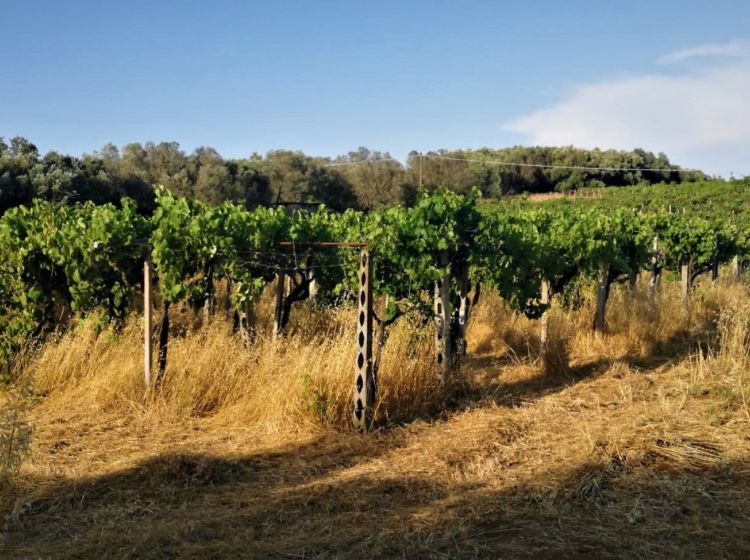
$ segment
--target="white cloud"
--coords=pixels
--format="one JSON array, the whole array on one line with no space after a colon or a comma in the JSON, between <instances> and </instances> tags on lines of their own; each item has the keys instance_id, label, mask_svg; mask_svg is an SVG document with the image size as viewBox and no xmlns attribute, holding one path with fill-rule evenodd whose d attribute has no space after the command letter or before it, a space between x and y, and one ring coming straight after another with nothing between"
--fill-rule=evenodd
<instances>
[{"instance_id":1,"label":"white cloud","mask_svg":"<svg viewBox=\"0 0 750 560\"><path fill-rule=\"evenodd\" d=\"M750 58L750 41L744 40L736 40L725 43L712 43L700 45L675 51L662 56L657 61L663 64L682 62L690 59L715 57L722 58Z\"/></svg>"},{"instance_id":2,"label":"white cloud","mask_svg":"<svg viewBox=\"0 0 750 560\"><path fill-rule=\"evenodd\" d=\"M530 113L505 124L504 129L524 135L529 145L572 145L584 148L611 148L628 150L638 147L667 154L671 161L688 168L700 168L709 173L727 176L732 172L737 176L750 175L750 56L731 64L678 75L652 74L615 79L578 87L572 94L556 105ZM689 54L677 58L685 59Z\"/></svg>"}]
</instances>

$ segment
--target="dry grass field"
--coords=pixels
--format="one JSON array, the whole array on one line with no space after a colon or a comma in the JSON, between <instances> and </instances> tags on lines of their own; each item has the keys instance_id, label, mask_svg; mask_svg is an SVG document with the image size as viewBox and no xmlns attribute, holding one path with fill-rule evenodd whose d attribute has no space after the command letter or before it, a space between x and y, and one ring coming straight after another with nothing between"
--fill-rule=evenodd
<instances>
[{"instance_id":1,"label":"dry grass field","mask_svg":"<svg viewBox=\"0 0 750 560\"><path fill-rule=\"evenodd\" d=\"M487 294L471 318L469 356L445 389L438 384L431 351L431 331L405 321L397 324L386 346L379 384L378 430L359 436L349 430L353 369L353 312L296 310L292 331L282 341L267 340L264 320L249 351L221 317L201 328L197 319L175 317L180 333L171 345L169 366L160 394L145 397L141 385L141 336L138 316L117 333L84 326L28 353L16 371L26 396L6 395L3 459L7 475L22 450L6 437L11 423L23 441L26 423L34 429L18 473L2 480L7 515L0 556L4 558L353 558L749 558L750 547L750 289L741 283L698 286L689 315L681 310L676 286L665 283L658 305L649 304L642 292L613 291L605 337L591 334L592 307L587 299L577 311L553 307L550 320L551 344L546 356L539 356L538 323L510 313L499 299ZM270 309L260 308L257 317L270 317ZM16 423L7 420L18 409Z\"/></svg>"}]
</instances>

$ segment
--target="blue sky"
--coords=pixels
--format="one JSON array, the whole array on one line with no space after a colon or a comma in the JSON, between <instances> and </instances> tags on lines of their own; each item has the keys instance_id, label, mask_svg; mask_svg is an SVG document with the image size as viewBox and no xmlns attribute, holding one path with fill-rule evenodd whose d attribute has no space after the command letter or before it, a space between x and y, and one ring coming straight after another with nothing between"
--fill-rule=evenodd
<instances>
[{"instance_id":1,"label":"blue sky","mask_svg":"<svg viewBox=\"0 0 750 560\"><path fill-rule=\"evenodd\" d=\"M93 151L107 142L176 140L187 150L206 144L233 158L276 148L300 149L318 155L337 155L362 145L404 157L409 150L531 144L572 144L584 147L646 148L667 153L676 163L720 173L750 174L750 77L750 3L744 1L512 2L301 2L198 2L2 1L0 43L0 136L26 135L44 151L52 149L75 154Z\"/></svg>"}]
</instances>

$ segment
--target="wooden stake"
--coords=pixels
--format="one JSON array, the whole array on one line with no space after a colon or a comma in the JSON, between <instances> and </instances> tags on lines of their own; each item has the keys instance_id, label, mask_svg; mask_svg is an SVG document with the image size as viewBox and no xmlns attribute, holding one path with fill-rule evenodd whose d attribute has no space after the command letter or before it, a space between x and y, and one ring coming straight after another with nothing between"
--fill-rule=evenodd
<instances>
[{"instance_id":1,"label":"wooden stake","mask_svg":"<svg viewBox=\"0 0 750 560\"><path fill-rule=\"evenodd\" d=\"M360 286L358 298L356 354L355 363L355 383L353 419L355 427L359 432L364 432L370 429L372 421L373 409L376 393L376 381L373 375L372 342L372 324L373 320L372 305L372 266L369 251L362 249L360 257L360 267L359 274Z\"/></svg>"},{"instance_id":2,"label":"wooden stake","mask_svg":"<svg viewBox=\"0 0 750 560\"><path fill-rule=\"evenodd\" d=\"M735 255L732 262L732 272L733 276L736 280L740 278L740 265L739 256Z\"/></svg>"},{"instance_id":3,"label":"wooden stake","mask_svg":"<svg viewBox=\"0 0 750 560\"><path fill-rule=\"evenodd\" d=\"M151 301L152 281L152 268L150 260L147 259L144 263L144 292L143 296L144 314L144 381L146 392L149 392L151 385L152 344L152 305Z\"/></svg>"},{"instance_id":4,"label":"wooden stake","mask_svg":"<svg viewBox=\"0 0 750 560\"><path fill-rule=\"evenodd\" d=\"M691 280L690 277L690 261L688 257L682 261L681 266L681 297L682 307L687 310L689 306L689 296Z\"/></svg>"},{"instance_id":5,"label":"wooden stake","mask_svg":"<svg viewBox=\"0 0 750 560\"><path fill-rule=\"evenodd\" d=\"M548 327L549 311L547 308L544 312L540 320L540 335L541 349L542 353L546 353L548 342ZM550 304L550 281L545 279L541 283L541 294L540 303L546 305Z\"/></svg>"}]
</instances>

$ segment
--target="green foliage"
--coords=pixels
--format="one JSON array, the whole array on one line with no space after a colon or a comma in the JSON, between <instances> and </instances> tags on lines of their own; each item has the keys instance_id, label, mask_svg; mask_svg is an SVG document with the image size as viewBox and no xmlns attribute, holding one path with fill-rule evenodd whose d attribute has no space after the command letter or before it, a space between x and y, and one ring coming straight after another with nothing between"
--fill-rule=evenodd
<instances>
[{"instance_id":1,"label":"green foliage","mask_svg":"<svg viewBox=\"0 0 750 560\"><path fill-rule=\"evenodd\" d=\"M741 235L739 226L720 219L684 214L666 214L655 219L654 231L659 235L660 245L665 266L668 270L677 271L683 263L689 263L695 271L704 271L709 269L713 263L725 263L743 250L738 242Z\"/></svg>"},{"instance_id":2,"label":"green foliage","mask_svg":"<svg viewBox=\"0 0 750 560\"><path fill-rule=\"evenodd\" d=\"M218 206L208 206L187 198L176 198L160 187L157 191L157 208L152 219L153 231L151 243L153 249L151 255L157 272L159 293L167 302L175 302L185 298L198 302L204 299L211 289L210 284L214 278L228 278L235 282L233 298L235 305L257 296L266 284L274 277L278 263L260 252L271 253L277 242L292 235L290 220L281 209L259 208L251 212L240 206L228 202Z\"/></svg>"},{"instance_id":3,"label":"green foliage","mask_svg":"<svg viewBox=\"0 0 750 560\"><path fill-rule=\"evenodd\" d=\"M698 183L691 187L701 204L694 204L687 191L667 186L657 188L650 199L636 192L626 195L540 205L522 201L478 212L479 190L473 189L462 195L443 188L421 193L412 207L392 205L367 213L351 209L339 214L322 206L313 212L294 212L227 202L211 206L187 197L177 197L159 186L152 218L141 217L135 203L125 198L117 205L67 204L38 201L8 210L0 219L0 358L6 363L24 341L55 328L63 320L97 311L104 322L121 320L141 282L142 262L149 256L155 265L157 290L166 302L186 301L198 306L211 296L216 279L231 279L235 307L256 298L281 270L290 275L300 298L313 275L318 285L320 306L353 298L358 288L359 248L315 245L335 241L366 243L374 264L373 285L375 296L388 296L389 305L382 319L387 321L411 311L430 316L430 297L436 280L449 275L453 293L458 294L462 278L494 288L513 308L534 318L545 309L539 302L541 280L548 280L559 294L582 278L595 277L601 264L607 265L610 281L651 266L653 236L659 236L660 264L673 271L688 260L695 274L750 251L750 222L746 208L747 183L732 184ZM666 202L672 193L686 211L678 210ZM713 199L704 195L715 186Z\"/></svg>"},{"instance_id":4,"label":"green foliage","mask_svg":"<svg viewBox=\"0 0 750 560\"><path fill-rule=\"evenodd\" d=\"M430 193L422 193L414 206L410 208L397 205L381 209L367 215L348 212L343 215L340 230L346 229L345 238L352 241L367 242L375 266L373 274L373 289L376 296L388 296L392 306L400 306L402 312L417 310L427 313L428 306L423 305L422 296L423 292L432 290L434 282L448 274L457 279L462 270L470 265L470 256L480 217L476 207L477 191L464 196L443 189ZM349 267L349 283L356 286L356 266ZM391 308L387 315L394 314L395 310Z\"/></svg>"},{"instance_id":5,"label":"green foliage","mask_svg":"<svg viewBox=\"0 0 750 560\"><path fill-rule=\"evenodd\" d=\"M68 309L82 316L94 310L100 310L104 321L121 319L130 303L134 287L139 281L150 232L148 222L138 214L132 202L123 201L120 208L110 205L97 206L92 203L75 206L67 206L37 201L30 207L18 207L7 212L0 221L0 299L3 310L0 320L0 354L6 360L23 340L55 325Z\"/></svg>"}]
</instances>

